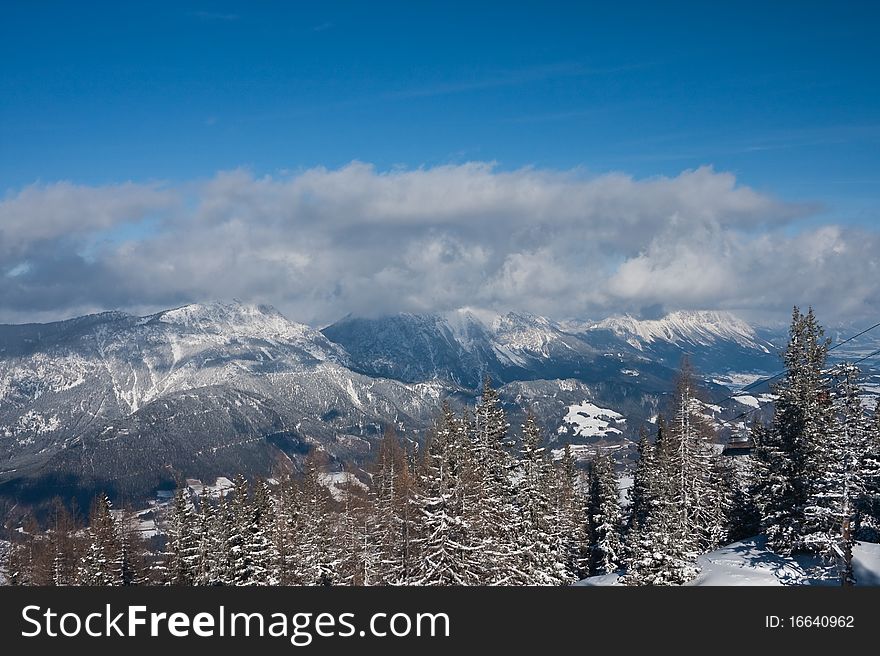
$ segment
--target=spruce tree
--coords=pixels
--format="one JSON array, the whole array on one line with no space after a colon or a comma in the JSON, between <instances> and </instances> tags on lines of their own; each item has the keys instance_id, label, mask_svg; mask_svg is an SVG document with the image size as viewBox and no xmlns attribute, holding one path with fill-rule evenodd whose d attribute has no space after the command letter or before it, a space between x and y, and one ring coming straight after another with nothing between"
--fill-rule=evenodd
<instances>
[{"instance_id":1,"label":"spruce tree","mask_svg":"<svg viewBox=\"0 0 880 656\"><path fill-rule=\"evenodd\" d=\"M621 535L621 515L618 483L612 457L597 452L591 464L589 472L589 494L588 517L590 528L590 574L606 574L618 570L624 558L624 550Z\"/></svg>"},{"instance_id":2,"label":"spruce tree","mask_svg":"<svg viewBox=\"0 0 880 656\"><path fill-rule=\"evenodd\" d=\"M566 580L573 581L581 579L589 575L589 525L587 515L587 507L586 490L581 482L575 462L569 445L565 445L562 456L556 471L556 485L554 523L557 539L557 559L563 566Z\"/></svg>"},{"instance_id":3,"label":"spruce tree","mask_svg":"<svg viewBox=\"0 0 880 656\"><path fill-rule=\"evenodd\" d=\"M649 482L646 488L650 496L648 516L628 535L627 556L627 571L622 580L628 585L681 585L694 577L697 572L690 538L682 539L682 526L680 470L676 460L681 452L680 446L661 415L658 419L657 437L650 451L650 457L646 462L645 480Z\"/></svg>"},{"instance_id":4,"label":"spruce tree","mask_svg":"<svg viewBox=\"0 0 880 656\"><path fill-rule=\"evenodd\" d=\"M117 527L111 512L113 506L107 494L101 494L96 499L90 517L86 550L78 569L77 580L78 585L97 586L118 586L124 583L121 565L121 552Z\"/></svg>"},{"instance_id":5,"label":"spruce tree","mask_svg":"<svg viewBox=\"0 0 880 656\"><path fill-rule=\"evenodd\" d=\"M373 477L372 493L375 515L366 542L374 542L374 550L365 545L361 549L376 569L372 583L382 585L398 585L407 581L411 564L409 538L409 531L412 485L407 456L393 427L385 431L380 447Z\"/></svg>"},{"instance_id":6,"label":"spruce tree","mask_svg":"<svg viewBox=\"0 0 880 656\"><path fill-rule=\"evenodd\" d=\"M464 422L455 418L448 406L444 406L443 417L429 437L419 478L418 489L412 500L416 509L419 557L415 565L411 583L418 585L478 585L490 582L482 549L485 543L481 538L483 534L478 526L481 509L477 502L478 480L474 473L471 449Z\"/></svg>"},{"instance_id":7,"label":"spruce tree","mask_svg":"<svg viewBox=\"0 0 880 656\"><path fill-rule=\"evenodd\" d=\"M531 585L560 585L568 581L564 564L558 556L558 538L554 534L554 513L555 507L554 488L557 478L541 444L541 433L533 414L529 411L522 432L522 442L519 473L518 504L521 513L518 551L522 554L519 568L525 575L525 582Z\"/></svg>"},{"instance_id":8,"label":"spruce tree","mask_svg":"<svg viewBox=\"0 0 880 656\"><path fill-rule=\"evenodd\" d=\"M248 509L248 523L245 533L245 544L251 561L251 574L247 584L252 585L273 585L279 582L273 575L273 563L275 559L274 546L272 539L272 526L275 510L273 499L268 484L265 480L258 480L254 486L253 493L249 500Z\"/></svg>"},{"instance_id":9,"label":"spruce tree","mask_svg":"<svg viewBox=\"0 0 880 656\"><path fill-rule=\"evenodd\" d=\"M865 449L862 459L862 467L865 489L859 504L859 533L864 535L865 539L876 542L880 541L880 399L877 400L873 412L873 417L868 424L867 431Z\"/></svg>"},{"instance_id":10,"label":"spruce tree","mask_svg":"<svg viewBox=\"0 0 880 656\"><path fill-rule=\"evenodd\" d=\"M225 543L225 524L226 508L222 498L216 501L207 496L203 496L200 501L200 512L196 515L197 561L195 585L221 585L224 581L226 572Z\"/></svg>"},{"instance_id":11,"label":"spruce tree","mask_svg":"<svg viewBox=\"0 0 880 656\"><path fill-rule=\"evenodd\" d=\"M319 469L317 456L313 455L306 459L305 470L301 490L301 538L299 542L299 553L297 557L301 565L300 569L302 584L314 586L319 585L333 585L337 583L337 555L333 545L332 520L330 513L330 493L321 481L322 473Z\"/></svg>"},{"instance_id":12,"label":"spruce tree","mask_svg":"<svg viewBox=\"0 0 880 656\"><path fill-rule=\"evenodd\" d=\"M525 575L518 567L520 559L517 541L519 514L516 504L516 491L511 479L514 464L510 451L512 445L508 435L509 425L497 391L492 387L490 379L485 378L482 395L475 412L476 421L473 439L474 473L480 480L477 484L482 497L479 502L480 513L473 518L473 523L479 525L482 543L483 566L489 584L510 584L523 583Z\"/></svg>"},{"instance_id":13,"label":"spruce tree","mask_svg":"<svg viewBox=\"0 0 880 656\"><path fill-rule=\"evenodd\" d=\"M633 482L627 493L629 504L628 531L633 532L638 531L640 527L645 525L650 511L656 487L656 481L654 480L653 449L645 427L640 427L639 438L637 445L637 459L633 475Z\"/></svg>"},{"instance_id":14,"label":"spruce tree","mask_svg":"<svg viewBox=\"0 0 880 656\"><path fill-rule=\"evenodd\" d=\"M199 548L194 510L185 491L182 489L177 491L169 511L167 521L167 547L168 561L166 575L170 584L188 586L194 585L197 581L199 558Z\"/></svg>"},{"instance_id":15,"label":"spruce tree","mask_svg":"<svg viewBox=\"0 0 880 656\"><path fill-rule=\"evenodd\" d=\"M857 367L842 362L831 370L833 414L832 430L816 445L819 455L815 469L815 477L805 510L806 525L810 532L804 535L804 543L806 547L830 557L836 557L841 563L842 579L845 584L853 584L852 552L858 520L859 501L864 497L866 486L864 467L868 442L869 426L860 398L861 391L858 384L860 373Z\"/></svg>"},{"instance_id":16,"label":"spruce tree","mask_svg":"<svg viewBox=\"0 0 880 656\"><path fill-rule=\"evenodd\" d=\"M249 485L243 475L239 474L234 478L231 501L227 503L225 527L226 577L227 584L238 586L249 585L253 572L253 564L252 555L249 550L250 534L253 520L249 500Z\"/></svg>"},{"instance_id":17,"label":"spruce tree","mask_svg":"<svg viewBox=\"0 0 880 656\"><path fill-rule=\"evenodd\" d=\"M773 423L763 440L758 458L762 465L760 469L766 477L759 488L759 502L769 546L784 554L806 547L806 536L822 531L822 520L814 512L807 518L807 508L816 492L824 455L823 441L831 434L831 396L824 370L829 344L811 309L804 316L796 306L793 312L788 345L783 358L786 370L785 378L773 388L777 396Z\"/></svg>"},{"instance_id":18,"label":"spruce tree","mask_svg":"<svg viewBox=\"0 0 880 656\"><path fill-rule=\"evenodd\" d=\"M298 487L291 476L287 475L282 478L278 487L275 505L275 520L273 526L274 561L273 568L273 578L281 585L291 585L302 584L301 559L302 547L300 543L302 528L301 495Z\"/></svg>"}]
</instances>

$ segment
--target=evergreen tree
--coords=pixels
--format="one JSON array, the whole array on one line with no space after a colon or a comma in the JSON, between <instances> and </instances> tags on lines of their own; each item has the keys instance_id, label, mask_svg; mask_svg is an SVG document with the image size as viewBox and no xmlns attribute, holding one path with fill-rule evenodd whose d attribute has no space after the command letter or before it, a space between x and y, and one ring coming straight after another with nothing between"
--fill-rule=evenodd
<instances>
[{"instance_id":1,"label":"evergreen tree","mask_svg":"<svg viewBox=\"0 0 880 656\"><path fill-rule=\"evenodd\" d=\"M124 583L120 543L116 524L112 515L112 505L107 494L100 494L94 504L89 523L87 546L77 573L77 581L78 585L97 586L118 586Z\"/></svg>"},{"instance_id":2,"label":"evergreen tree","mask_svg":"<svg viewBox=\"0 0 880 656\"><path fill-rule=\"evenodd\" d=\"M418 585L477 585L489 582L485 569L485 562L481 553L482 543L475 540L474 529L479 517L479 509L470 493L475 479L470 468L468 440L463 422L456 419L448 406L444 406L443 418L429 437L417 491L412 500L417 512L419 558L415 565L411 583Z\"/></svg>"},{"instance_id":3,"label":"evergreen tree","mask_svg":"<svg viewBox=\"0 0 880 656\"><path fill-rule=\"evenodd\" d=\"M372 543L373 547L363 544L364 563L369 562L374 573L370 580L376 585L400 585L407 580L411 566L410 522L412 483L407 456L393 427L385 431L380 447L373 477L373 503L375 510L375 519L365 539L366 543Z\"/></svg>"},{"instance_id":4,"label":"evergreen tree","mask_svg":"<svg viewBox=\"0 0 880 656\"><path fill-rule=\"evenodd\" d=\"M865 490L859 503L859 534L864 535L867 540L876 542L880 541L880 399L878 399L873 412L873 419L868 423L865 447L861 466L863 474Z\"/></svg>"},{"instance_id":5,"label":"evergreen tree","mask_svg":"<svg viewBox=\"0 0 880 656\"><path fill-rule=\"evenodd\" d=\"M682 536L682 512L680 470L676 460L683 451L662 416L658 418L657 437L645 465L644 478L649 501L647 515L628 536L627 555L627 573L622 579L627 585L681 585L695 576L697 572L691 547L692 539Z\"/></svg>"},{"instance_id":6,"label":"evergreen tree","mask_svg":"<svg viewBox=\"0 0 880 656\"><path fill-rule=\"evenodd\" d=\"M226 504L227 509L225 525L226 579L227 584L236 586L249 585L254 572L252 555L249 550L250 536L253 520L249 499L249 485L243 475L239 474L234 478L231 501Z\"/></svg>"},{"instance_id":7,"label":"evergreen tree","mask_svg":"<svg viewBox=\"0 0 880 656\"><path fill-rule=\"evenodd\" d=\"M533 414L529 412L523 427L519 477L518 504L521 513L519 543L518 549L522 559L519 569L524 573L528 584L535 585L560 585L568 581L564 564L558 556L558 541L553 531L555 503L553 486L556 480L555 473L544 452L540 431Z\"/></svg>"},{"instance_id":8,"label":"evergreen tree","mask_svg":"<svg viewBox=\"0 0 880 656\"><path fill-rule=\"evenodd\" d=\"M844 363L832 369L832 387L833 417L832 432L815 446L819 454L815 469L815 477L805 511L806 526L811 531L803 537L806 547L830 557L836 557L841 561L842 579L845 584L853 584L852 549L855 539L859 500L863 498L866 489L864 473L864 456L867 450L869 427L861 402L858 381L860 373L857 367Z\"/></svg>"},{"instance_id":9,"label":"evergreen tree","mask_svg":"<svg viewBox=\"0 0 880 656\"><path fill-rule=\"evenodd\" d=\"M627 493L629 504L629 522L628 531L633 532L638 531L640 527L645 525L650 511L656 488L654 477L653 451L647 431L641 426L637 446L638 457L633 475L633 482Z\"/></svg>"},{"instance_id":10,"label":"evergreen tree","mask_svg":"<svg viewBox=\"0 0 880 656\"><path fill-rule=\"evenodd\" d=\"M811 309L804 315L795 307L784 359L786 375L774 389L777 396L773 423L759 447L760 470L765 476L758 490L758 500L769 545L782 554L807 546L805 536L821 532L823 520L814 512L807 518L807 508L817 491L816 484L823 466L824 449L823 442L831 433L831 396L824 370L829 344Z\"/></svg>"},{"instance_id":11,"label":"evergreen tree","mask_svg":"<svg viewBox=\"0 0 880 656\"><path fill-rule=\"evenodd\" d=\"M518 523L520 515L516 506L516 491L510 477L514 466L510 451L511 443L508 437L509 425L497 392L486 377L481 398L476 408L476 420L473 451L473 472L479 479L476 483L481 497L478 504L480 513L472 518L472 524L479 527L482 542L481 552L488 583L498 585L523 583L526 575L519 568L520 556L516 537L520 530Z\"/></svg>"},{"instance_id":12,"label":"evergreen tree","mask_svg":"<svg viewBox=\"0 0 880 656\"><path fill-rule=\"evenodd\" d=\"M569 445L565 445L556 474L555 515L554 519L557 560L562 563L565 574L564 579L571 581L581 579L589 575L589 525L587 515L587 501L584 488L581 483L576 465Z\"/></svg>"},{"instance_id":13,"label":"evergreen tree","mask_svg":"<svg viewBox=\"0 0 880 656\"><path fill-rule=\"evenodd\" d=\"M289 585L302 584L301 561L302 546L299 541L302 531L302 520L299 489L291 477L287 475L282 478L277 490L277 495L275 505L275 521L273 527L274 560L273 571L273 578L281 585Z\"/></svg>"},{"instance_id":14,"label":"evergreen tree","mask_svg":"<svg viewBox=\"0 0 880 656\"><path fill-rule=\"evenodd\" d=\"M225 544L225 525L226 509L222 498L216 502L206 495L200 501L200 512L196 515L197 559L197 566L195 580L195 585L219 585L224 582L226 571Z\"/></svg>"},{"instance_id":15,"label":"evergreen tree","mask_svg":"<svg viewBox=\"0 0 880 656\"><path fill-rule=\"evenodd\" d=\"M301 509L302 517L298 559L301 564L301 582L305 585L332 585L337 583L337 568L338 564L333 544L329 491L322 482L317 460L315 456L310 456L306 461L301 493L302 502Z\"/></svg>"},{"instance_id":16,"label":"evergreen tree","mask_svg":"<svg viewBox=\"0 0 880 656\"><path fill-rule=\"evenodd\" d=\"M676 542L695 558L697 554L716 546L715 537L718 510L725 505L717 479L713 478L714 454L711 444L711 431L698 412L699 403L696 397L695 376L689 363L685 358L677 380L675 396L675 418L669 427L667 487L674 510L673 528Z\"/></svg>"},{"instance_id":17,"label":"evergreen tree","mask_svg":"<svg viewBox=\"0 0 880 656\"><path fill-rule=\"evenodd\" d=\"M168 561L166 575L170 584L188 586L194 585L197 580L199 560L199 547L196 529L196 521L192 505L185 491L181 489L176 494L168 514L167 547Z\"/></svg>"},{"instance_id":18,"label":"evergreen tree","mask_svg":"<svg viewBox=\"0 0 880 656\"><path fill-rule=\"evenodd\" d=\"M278 583L277 579L273 577L274 545L272 539L272 525L275 511L272 497L268 484L265 480L258 480L254 486L253 492L248 505L248 522L245 532L245 545L250 557L251 569L250 577L247 583L251 585L273 585Z\"/></svg>"},{"instance_id":19,"label":"evergreen tree","mask_svg":"<svg viewBox=\"0 0 880 656\"><path fill-rule=\"evenodd\" d=\"M590 566L591 574L606 574L618 570L624 557L621 533L621 515L618 483L612 457L598 452L590 465L589 476L590 492L589 496L588 515L590 530Z\"/></svg>"}]
</instances>

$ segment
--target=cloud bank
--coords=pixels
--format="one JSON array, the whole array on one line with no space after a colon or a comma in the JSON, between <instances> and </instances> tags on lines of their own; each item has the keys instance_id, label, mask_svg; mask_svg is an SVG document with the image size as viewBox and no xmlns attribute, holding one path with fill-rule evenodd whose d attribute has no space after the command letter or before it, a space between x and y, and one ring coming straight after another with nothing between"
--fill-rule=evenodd
<instances>
[{"instance_id":1,"label":"cloud bank","mask_svg":"<svg viewBox=\"0 0 880 656\"><path fill-rule=\"evenodd\" d=\"M257 177L245 170L221 172L211 179L175 185L130 183L108 186L42 184L8 192L0 202L0 322L42 320L113 308L142 312L194 301L233 298L276 305L291 318L320 326L348 313L372 315L398 311L440 311L465 306L524 310L556 317L593 317L651 309L727 308L753 317L784 318L792 304L814 304L830 321L876 314L880 307L880 235L875 231L803 221L818 209L812 205L783 202L738 183L733 175L705 167L668 177L637 179L618 173L590 177L582 171L523 169L503 172L486 163L384 171L356 162L335 170L315 168L288 175Z\"/></svg>"}]
</instances>

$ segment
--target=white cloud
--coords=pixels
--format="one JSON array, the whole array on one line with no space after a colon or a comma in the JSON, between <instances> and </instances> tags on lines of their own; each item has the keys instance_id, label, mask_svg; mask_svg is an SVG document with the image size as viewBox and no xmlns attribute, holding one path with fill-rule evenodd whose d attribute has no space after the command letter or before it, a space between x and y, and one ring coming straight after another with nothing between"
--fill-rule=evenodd
<instances>
[{"instance_id":1,"label":"white cloud","mask_svg":"<svg viewBox=\"0 0 880 656\"><path fill-rule=\"evenodd\" d=\"M14 257L38 243L64 238L77 238L99 230L114 228L125 223L137 222L169 208L173 204L174 194L155 185L143 185L128 183L99 187L76 186L67 181L53 184L32 184L14 193L9 193L0 202L0 257Z\"/></svg>"},{"instance_id":2,"label":"white cloud","mask_svg":"<svg viewBox=\"0 0 880 656\"><path fill-rule=\"evenodd\" d=\"M234 297L277 305L292 318L313 323L329 322L346 313L446 310L467 305L497 310L519 309L557 316L595 316L659 305L669 309L722 307L765 314L784 312L794 303L811 303L836 314L878 311L880 283L861 272L878 268L879 234L834 226L802 227L796 223L814 209L811 205L785 203L737 183L733 175L704 167L674 176L638 180L616 172L591 178L582 171L523 169L502 172L488 162L384 172L359 162L337 169L312 168L293 175L256 177L244 170L224 171L208 181L169 186L127 184L92 188L63 183L29 186L0 200L0 321L117 307L139 311L190 301ZM102 238L126 225L159 216L156 230L125 241ZM88 244L89 260L76 254Z\"/></svg>"}]
</instances>

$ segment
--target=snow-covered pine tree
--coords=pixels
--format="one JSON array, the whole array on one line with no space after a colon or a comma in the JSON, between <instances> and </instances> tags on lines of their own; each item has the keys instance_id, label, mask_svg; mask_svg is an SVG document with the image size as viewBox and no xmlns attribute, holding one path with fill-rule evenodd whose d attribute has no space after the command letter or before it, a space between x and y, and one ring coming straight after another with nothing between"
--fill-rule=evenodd
<instances>
[{"instance_id":1,"label":"snow-covered pine tree","mask_svg":"<svg viewBox=\"0 0 880 656\"><path fill-rule=\"evenodd\" d=\"M123 573L121 569L120 547L116 524L112 515L112 505L108 496L102 493L96 499L90 516L87 545L77 573L77 581L78 585L97 586L118 586L123 584Z\"/></svg>"},{"instance_id":2,"label":"snow-covered pine tree","mask_svg":"<svg viewBox=\"0 0 880 656\"><path fill-rule=\"evenodd\" d=\"M273 524L273 539L274 549L273 578L281 585L289 585L302 584L301 562L300 557L302 550L300 542L302 526L302 520L300 504L301 498L299 488L290 476L286 475L281 480L277 489L275 500L275 520Z\"/></svg>"},{"instance_id":3,"label":"snow-covered pine tree","mask_svg":"<svg viewBox=\"0 0 880 656\"><path fill-rule=\"evenodd\" d=\"M472 519L478 521L482 540L483 567L487 578L484 583L498 585L524 583L525 574L518 569L520 558L518 551L519 513L516 504L516 491L511 478L514 463L510 452L511 444L508 435L509 425L498 394L487 377L484 382L482 395L475 411L475 432L473 438L474 472L481 480L479 487L481 498L479 503L480 513Z\"/></svg>"},{"instance_id":4,"label":"snow-covered pine tree","mask_svg":"<svg viewBox=\"0 0 880 656\"><path fill-rule=\"evenodd\" d=\"M541 432L533 414L529 411L522 432L522 442L519 464L518 504L521 514L518 551L522 554L519 568L526 576L526 583L533 585L561 585L568 582L564 564L558 557L558 537L554 533L555 492L553 488L556 481L556 476L542 446Z\"/></svg>"},{"instance_id":5,"label":"snow-covered pine tree","mask_svg":"<svg viewBox=\"0 0 880 656\"><path fill-rule=\"evenodd\" d=\"M374 542L375 554L366 544L362 548L375 571L371 584L384 585L400 585L407 580L410 568L409 515L411 508L410 499L412 486L407 456L393 427L385 430L379 450L372 481L372 494L375 511L373 525L366 540Z\"/></svg>"},{"instance_id":6,"label":"snow-covered pine tree","mask_svg":"<svg viewBox=\"0 0 880 656\"><path fill-rule=\"evenodd\" d=\"M860 520L859 531L867 539L875 542L880 541L880 398L875 405L872 419L869 423L862 466L865 485L865 490L859 506L859 516Z\"/></svg>"},{"instance_id":7,"label":"snow-covered pine tree","mask_svg":"<svg viewBox=\"0 0 880 656\"><path fill-rule=\"evenodd\" d=\"M220 498L216 501L206 495L200 499L199 511L195 517L197 550L197 559L195 585L220 585L223 581L226 570L224 530L225 505Z\"/></svg>"},{"instance_id":8,"label":"snow-covered pine tree","mask_svg":"<svg viewBox=\"0 0 880 656\"><path fill-rule=\"evenodd\" d=\"M135 520L127 509L123 509L117 522L118 530L119 552L118 562L121 579L121 585L126 586L141 585L146 579L146 566L143 541Z\"/></svg>"},{"instance_id":9,"label":"snow-covered pine tree","mask_svg":"<svg viewBox=\"0 0 880 656\"><path fill-rule=\"evenodd\" d=\"M831 369L833 414L832 432L815 446L822 457L816 458L815 477L805 510L805 524L809 532L804 535L804 543L807 548L840 560L843 584L851 584L855 581L852 569L852 551L857 523L858 502L863 496L866 488L863 468L867 449L869 425L860 398L861 392L858 381L860 374L858 368L846 362Z\"/></svg>"},{"instance_id":10,"label":"snow-covered pine tree","mask_svg":"<svg viewBox=\"0 0 880 656\"><path fill-rule=\"evenodd\" d=\"M237 586L248 585L253 574L253 567L252 556L249 551L249 541L252 524L252 514L249 501L249 484L243 475L239 474L234 478L231 501L226 504L227 508L225 527L225 549L227 561L226 574L227 584Z\"/></svg>"},{"instance_id":11,"label":"snow-covered pine tree","mask_svg":"<svg viewBox=\"0 0 880 656\"><path fill-rule=\"evenodd\" d=\"M729 528L728 541L738 541L758 535L761 530L761 512L757 503L757 482L767 475L757 473L762 466L758 461L759 449L753 449L751 454L744 458L734 458L729 468L732 474L728 488L730 503L728 518ZM753 443L757 445L762 440L766 429L759 417L754 417L750 431Z\"/></svg>"},{"instance_id":12,"label":"snow-covered pine tree","mask_svg":"<svg viewBox=\"0 0 880 656\"><path fill-rule=\"evenodd\" d=\"M757 502L762 512L762 525L768 537L768 544L779 553L786 554L806 546L804 537L819 528L809 524L805 512L822 467L822 443L831 432L830 392L824 370L829 344L811 309L804 315L794 307L788 345L783 358L786 370L785 378L773 388L777 398L772 426L761 438L756 456L757 470L765 477L759 482Z\"/></svg>"},{"instance_id":13,"label":"snow-covered pine tree","mask_svg":"<svg viewBox=\"0 0 880 656\"><path fill-rule=\"evenodd\" d=\"M57 586L74 585L80 550L76 535L77 525L74 515L70 513L60 499L55 499L53 503L52 516L52 528L48 536L49 551L51 555L51 585Z\"/></svg>"},{"instance_id":14,"label":"snow-covered pine tree","mask_svg":"<svg viewBox=\"0 0 880 656\"><path fill-rule=\"evenodd\" d=\"M274 546L272 539L272 526L275 513L274 503L268 483L264 480L257 480L253 487L253 494L249 497L248 512L249 524L246 529L245 536L245 547L249 554L251 565L251 574L247 585L275 585L278 581L273 576L273 562L275 561Z\"/></svg>"},{"instance_id":15,"label":"snow-covered pine tree","mask_svg":"<svg viewBox=\"0 0 880 656\"><path fill-rule=\"evenodd\" d=\"M557 543L557 558L564 568L566 581L579 580L589 575L589 527L587 515L587 489L582 483L569 445L566 444L556 472L554 527L552 535Z\"/></svg>"},{"instance_id":16,"label":"snow-covered pine tree","mask_svg":"<svg viewBox=\"0 0 880 656\"><path fill-rule=\"evenodd\" d=\"M706 514L706 524L703 528L701 551L706 552L712 551L732 541L734 510L734 505L738 500L737 495L739 489L736 472L733 465L728 459L713 454L710 461L710 470L708 481L706 502L708 507Z\"/></svg>"},{"instance_id":17,"label":"snow-covered pine tree","mask_svg":"<svg viewBox=\"0 0 880 656\"><path fill-rule=\"evenodd\" d=\"M618 570L624 558L624 550L621 534L621 526L622 522L619 495L619 488L613 458L609 455L604 455L597 451L589 467L589 488L588 519L590 527L590 566L591 574L606 574Z\"/></svg>"},{"instance_id":18,"label":"snow-covered pine tree","mask_svg":"<svg viewBox=\"0 0 880 656\"><path fill-rule=\"evenodd\" d=\"M675 507L676 518L674 523L677 542L694 557L711 547L713 541L709 536L715 523L716 502L722 503L719 497L722 493L713 477L714 453L711 444L711 430L699 413L699 402L696 395L695 373L685 357L677 379L674 402L675 416L669 427L669 472L668 489Z\"/></svg>"},{"instance_id":19,"label":"snow-covered pine tree","mask_svg":"<svg viewBox=\"0 0 880 656\"><path fill-rule=\"evenodd\" d=\"M649 481L649 511L641 524L629 533L627 549L627 571L622 581L628 585L681 585L695 576L698 571L693 562L694 554L679 538L681 519L681 505L679 501L680 475L675 459L680 452L679 444L672 437L664 419L661 415L657 421L657 436L646 466L645 480Z\"/></svg>"},{"instance_id":20,"label":"snow-covered pine tree","mask_svg":"<svg viewBox=\"0 0 880 656\"><path fill-rule=\"evenodd\" d=\"M480 510L473 493L479 480L473 474L469 440L465 432L465 423L454 416L448 405L444 405L442 417L427 439L424 462L419 475L419 484L412 500L416 514L418 556L410 583L417 585L478 585L488 583L481 548L480 533L474 531Z\"/></svg>"},{"instance_id":21,"label":"snow-covered pine tree","mask_svg":"<svg viewBox=\"0 0 880 656\"><path fill-rule=\"evenodd\" d=\"M651 504L656 487L655 474L653 464L653 448L650 442L647 431L644 426L640 428L637 449L638 458L635 465L632 484L627 491L628 505L628 532L634 532L646 523L651 508Z\"/></svg>"},{"instance_id":22,"label":"snow-covered pine tree","mask_svg":"<svg viewBox=\"0 0 880 656\"><path fill-rule=\"evenodd\" d=\"M301 534L298 559L301 564L301 577L303 585L333 585L337 583L337 568L338 564L333 543L332 527L330 513L330 496L326 487L321 481L321 472L318 465L317 455L313 454L306 459L304 476L301 483Z\"/></svg>"},{"instance_id":23,"label":"snow-covered pine tree","mask_svg":"<svg viewBox=\"0 0 880 656\"><path fill-rule=\"evenodd\" d=\"M166 574L169 585L177 585L190 586L195 584L197 580L199 561L199 547L196 529L196 519L193 507L189 498L184 489L179 489L175 495L168 512L167 523L167 544L166 549L167 557Z\"/></svg>"}]
</instances>

